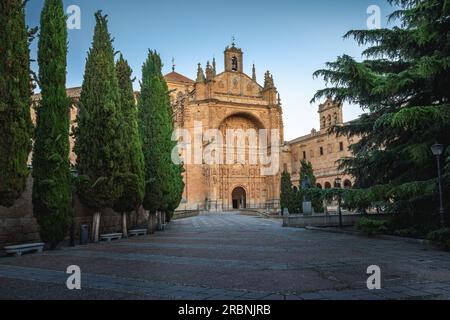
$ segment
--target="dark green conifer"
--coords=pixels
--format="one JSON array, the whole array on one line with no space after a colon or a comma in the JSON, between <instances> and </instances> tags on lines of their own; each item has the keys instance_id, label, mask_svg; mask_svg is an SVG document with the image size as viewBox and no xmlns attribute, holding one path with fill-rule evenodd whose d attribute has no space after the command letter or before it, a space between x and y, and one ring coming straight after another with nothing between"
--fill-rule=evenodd
<instances>
[{"instance_id":1,"label":"dark green conifer","mask_svg":"<svg viewBox=\"0 0 450 320\"><path fill-rule=\"evenodd\" d=\"M144 170L144 158L140 139L138 123L137 110L133 89L132 80L132 70L121 54L116 66L117 77L119 82L120 98L120 113L122 124L121 126L122 134L123 153L119 155L121 166L120 170L121 174L116 181L116 186L121 187L121 195L114 205L114 211L122 213L122 233L127 237L127 214L133 210L137 211L143 200L145 183Z\"/></svg>"},{"instance_id":2,"label":"dark green conifer","mask_svg":"<svg viewBox=\"0 0 450 320\"><path fill-rule=\"evenodd\" d=\"M175 177L180 173L181 168L176 166L172 161L171 157L173 149L175 145L172 140L173 126L168 88L161 71L162 67L162 63L159 55L154 51L149 51L148 58L143 67L142 72L141 93L139 101L139 124L145 162L145 167L146 187L143 205L146 210L148 210L151 216L156 214L159 218L161 214L174 209L179 203L180 197L178 194L181 188ZM148 229L152 229L151 225Z\"/></svg>"},{"instance_id":3,"label":"dark green conifer","mask_svg":"<svg viewBox=\"0 0 450 320\"><path fill-rule=\"evenodd\" d=\"M21 195L25 188L29 172L27 164L31 149L32 125L30 114L31 96L31 88L30 65L28 40L29 35L25 23L24 2L20 0L1 0L0 5L0 206L12 206L17 198Z\"/></svg>"},{"instance_id":4,"label":"dark green conifer","mask_svg":"<svg viewBox=\"0 0 450 320\"><path fill-rule=\"evenodd\" d=\"M282 174L281 179L281 188L280 203L282 211L284 211L284 209L288 209L290 214L291 213L297 213L295 209L295 192L294 192L292 183L291 176L288 171L284 171Z\"/></svg>"},{"instance_id":5,"label":"dark green conifer","mask_svg":"<svg viewBox=\"0 0 450 320\"><path fill-rule=\"evenodd\" d=\"M311 162L302 159L300 170L300 181L299 192L297 196L300 200L298 201L302 204L304 200L305 195L301 187L301 183L307 176L308 178L312 189L317 188L317 183L316 178L314 174L314 170ZM311 198L313 208L316 213L320 213L324 210L322 201L319 196L315 195ZM303 208L300 209L303 210Z\"/></svg>"},{"instance_id":6,"label":"dark green conifer","mask_svg":"<svg viewBox=\"0 0 450 320\"><path fill-rule=\"evenodd\" d=\"M116 73L112 40L107 28L107 17L99 12L95 13L96 23L92 47L88 54L79 106L79 112L77 121L75 150L77 157L77 168L79 175L77 183L77 191L83 203L95 211L92 232L94 241L98 241L101 209L110 208L115 204L121 193L121 188L115 182L120 175L121 165L119 157L124 152L121 127L122 123L119 110L120 102L119 86Z\"/></svg>"},{"instance_id":7,"label":"dark green conifer","mask_svg":"<svg viewBox=\"0 0 450 320\"><path fill-rule=\"evenodd\" d=\"M405 228L415 220L421 229L424 221L418 221L415 216L422 215L429 222L433 220L429 209L437 206L437 192L427 193L423 192L434 188L422 188L423 181L431 185L436 185L436 160L431 153L430 148L436 141L445 145L450 155L450 49L448 37L450 30L450 6L448 0L387 0L391 4L400 7L390 17L398 23L396 27L373 30L352 30L345 37L352 37L360 44L368 47L364 52L366 61L358 61L346 55L339 57L335 62L329 63L327 69L317 71L314 75L323 77L331 86L316 93L314 101L329 95L340 101L347 101L361 106L365 112L360 118L334 130L338 135L355 136L362 138L351 147L354 156L342 162L342 167L356 178L355 188L367 188L376 185L384 185L386 190L396 189L395 194L385 196L391 200L384 204L394 213L404 215ZM446 171L446 205L450 205L450 171Z\"/></svg>"},{"instance_id":8,"label":"dark green conifer","mask_svg":"<svg viewBox=\"0 0 450 320\"><path fill-rule=\"evenodd\" d=\"M72 191L69 158L69 126L70 102L66 94L67 36L66 17L64 11L62 0L46 0L41 15L41 29L38 48L39 78L42 98L37 108L37 118L36 137L33 155L33 209L40 228L41 240L54 247L65 238L72 220L71 195Z\"/></svg>"}]
</instances>

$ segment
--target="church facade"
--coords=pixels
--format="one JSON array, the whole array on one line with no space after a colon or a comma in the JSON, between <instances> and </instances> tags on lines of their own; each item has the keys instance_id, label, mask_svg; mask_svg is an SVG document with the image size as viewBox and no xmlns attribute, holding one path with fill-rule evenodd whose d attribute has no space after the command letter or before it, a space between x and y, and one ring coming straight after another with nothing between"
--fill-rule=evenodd
<instances>
[{"instance_id":1,"label":"church facade","mask_svg":"<svg viewBox=\"0 0 450 320\"><path fill-rule=\"evenodd\" d=\"M196 80L192 80L174 71L165 76L171 95L175 127L189 132L191 137L197 137L196 126L203 133L213 129L221 134L222 143L212 150L221 154L214 163L196 162L186 158L186 152L192 157L193 141L185 142L182 153L185 164L185 188L181 209L205 209L211 211L223 211L247 208L279 208L280 175L279 164L276 164L276 170L270 174L264 174L263 163L249 161L252 154L259 151L256 145L262 139L259 133L264 130L269 133L276 133L281 145L283 140L283 125L281 104L272 76L267 72L262 86L257 82L255 66L251 76L244 73L244 52L233 44L224 51L224 72L217 73L215 59L206 65L205 71L199 63ZM278 162L280 149L269 138L267 150ZM239 144L234 137L230 139L230 133L244 132L243 143ZM233 161L226 161L226 150L232 150ZM239 158L234 156L243 147L244 158ZM203 148L212 142L203 137ZM254 140L250 138L252 131Z\"/></svg>"}]
</instances>

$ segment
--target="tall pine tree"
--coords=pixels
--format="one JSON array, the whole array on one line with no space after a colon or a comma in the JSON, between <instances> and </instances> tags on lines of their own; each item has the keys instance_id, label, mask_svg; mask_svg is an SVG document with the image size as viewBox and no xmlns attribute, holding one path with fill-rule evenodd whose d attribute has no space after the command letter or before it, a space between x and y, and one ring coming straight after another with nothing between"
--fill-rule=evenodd
<instances>
[{"instance_id":1,"label":"tall pine tree","mask_svg":"<svg viewBox=\"0 0 450 320\"><path fill-rule=\"evenodd\" d=\"M143 207L150 212L149 225L150 232L154 228L151 226L152 216L157 215L159 222L162 214L170 209L171 202L173 173L173 164L171 157L173 146L173 141L171 141L173 128L170 109L170 102L168 88L166 83L163 78L161 70L162 64L159 54L154 51L149 51L148 57L142 68L142 72L141 93L138 105L139 113L139 124L145 163L145 174L146 186Z\"/></svg>"},{"instance_id":2,"label":"tall pine tree","mask_svg":"<svg viewBox=\"0 0 450 320\"><path fill-rule=\"evenodd\" d=\"M93 43L87 57L83 84L79 104L79 112L77 121L75 150L77 157L77 168L79 175L77 183L77 191L83 203L95 211L92 227L93 240L98 241L99 237L100 219L102 209L112 207L121 194L121 188L114 182L120 174L120 155L124 152L121 133L120 102L119 86L116 73L112 40L107 28L107 17L98 11L95 15L96 21Z\"/></svg>"},{"instance_id":3,"label":"tall pine tree","mask_svg":"<svg viewBox=\"0 0 450 320\"><path fill-rule=\"evenodd\" d=\"M33 207L40 229L41 239L54 247L66 237L72 218L71 199L71 182L69 158L69 122L70 102L66 94L66 83L67 31L66 20L62 0L46 0L41 15L41 29L38 50L39 77L42 99L37 109L37 123L33 157Z\"/></svg>"},{"instance_id":4,"label":"tall pine tree","mask_svg":"<svg viewBox=\"0 0 450 320\"><path fill-rule=\"evenodd\" d=\"M121 195L114 205L114 211L122 213L122 231L124 236L127 236L127 214L133 210L137 211L143 200L145 184L144 169L144 158L140 139L138 123L137 107L135 101L131 77L132 71L126 60L121 55L116 65L116 69L120 92L120 114L122 123L121 127L122 133L123 152L119 155L121 168L120 167L121 174L117 179L116 185L121 187Z\"/></svg>"},{"instance_id":5,"label":"tall pine tree","mask_svg":"<svg viewBox=\"0 0 450 320\"><path fill-rule=\"evenodd\" d=\"M31 149L32 125L30 114L31 96L31 88L30 65L28 39L29 35L25 22L24 4L23 0L1 0L0 5L0 134L0 206L12 206L16 199L20 197L26 186L26 181L29 174L27 163Z\"/></svg>"},{"instance_id":6,"label":"tall pine tree","mask_svg":"<svg viewBox=\"0 0 450 320\"><path fill-rule=\"evenodd\" d=\"M364 53L367 60L359 62L345 54L333 62L327 64L327 69L317 71L314 75L323 77L331 86L317 92L313 101L330 95L339 100L358 104L365 110L365 114L358 119L334 130L338 135L357 136L361 138L357 143L351 146L353 157L344 160L341 166L356 177L356 187L363 188L379 185L385 185L396 190L388 196L390 200L387 204L394 213L405 214L406 220L413 221L416 216L424 215L428 221L432 220L431 213L437 206L437 192L424 192L434 188L423 188L423 183L436 184L436 161L429 148L437 142L445 145L450 155L450 48L448 36L450 32L450 5L448 0L387 0L400 8L391 15L391 19L398 21L400 26L389 29L351 31L345 36L354 38L360 45L368 46ZM450 172L446 169L446 202L448 207L450 201Z\"/></svg>"}]
</instances>

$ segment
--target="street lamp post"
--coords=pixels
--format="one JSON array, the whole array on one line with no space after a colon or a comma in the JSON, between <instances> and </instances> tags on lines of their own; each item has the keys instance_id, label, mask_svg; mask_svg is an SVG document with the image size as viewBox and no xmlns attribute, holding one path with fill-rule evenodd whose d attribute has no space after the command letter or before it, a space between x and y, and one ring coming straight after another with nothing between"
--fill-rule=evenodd
<instances>
[{"instance_id":1,"label":"street lamp post","mask_svg":"<svg viewBox=\"0 0 450 320\"><path fill-rule=\"evenodd\" d=\"M433 155L437 157L438 178L439 192L440 206L439 211L441 219L441 223L443 227L446 227L446 222L445 211L443 203L442 182L441 167L441 163L440 159L444 151L444 145L440 144L436 144L431 147L431 148Z\"/></svg>"},{"instance_id":2,"label":"street lamp post","mask_svg":"<svg viewBox=\"0 0 450 320\"><path fill-rule=\"evenodd\" d=\"M339 227L342 228L343 226L342 216L341 203L342 201L340 193L338 193L338 205L339 223ZM339 177L337 177L335 181L335 188L340 189L341 187L341 183L342 179Z\"/></svg>"}]
</instances>

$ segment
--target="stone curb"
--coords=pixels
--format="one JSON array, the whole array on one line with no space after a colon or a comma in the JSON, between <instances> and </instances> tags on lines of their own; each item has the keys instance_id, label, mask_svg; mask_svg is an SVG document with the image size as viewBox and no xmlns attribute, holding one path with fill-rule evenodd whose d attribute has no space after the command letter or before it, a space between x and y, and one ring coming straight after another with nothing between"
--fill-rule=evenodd
<instances>
[{"instance_id":1,"label":"stone curb","mask_svg":"<svg viewBox=\"0 0 450 320\"><path fill-rule=\"evenodd\" d=\"M265 213L258 213L262 216L266 218L271 219L282 220L283 218L282 216L276 215L272 215Z\"/></svg>"}]
</instances>

